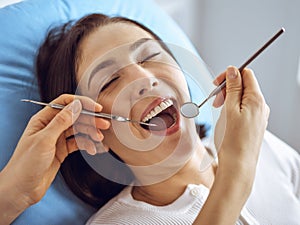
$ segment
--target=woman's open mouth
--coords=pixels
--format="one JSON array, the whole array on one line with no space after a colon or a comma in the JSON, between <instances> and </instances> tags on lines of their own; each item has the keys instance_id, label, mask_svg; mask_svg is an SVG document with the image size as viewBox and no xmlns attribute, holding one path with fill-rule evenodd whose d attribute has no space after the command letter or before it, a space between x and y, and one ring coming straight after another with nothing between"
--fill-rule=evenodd
<instances>
[{"instance_id":1,"label":"woman's open mouth","mask_svg":"<svg viewBox=\"0 0 300 225\"><path fill-rule=\"evenodd\" d=\"M151 127L144 125L142 125L143 128L149 130L153 131L155 133L162 133L165 135L169 135L175 132L179 129L179 117L177 108L174 105L174 101L171 99L156 99L156 100L152 102L145 112L143 113L141 121L147 123L155 124L157 126L151 126Z\"/></svg>"}]
</instances>

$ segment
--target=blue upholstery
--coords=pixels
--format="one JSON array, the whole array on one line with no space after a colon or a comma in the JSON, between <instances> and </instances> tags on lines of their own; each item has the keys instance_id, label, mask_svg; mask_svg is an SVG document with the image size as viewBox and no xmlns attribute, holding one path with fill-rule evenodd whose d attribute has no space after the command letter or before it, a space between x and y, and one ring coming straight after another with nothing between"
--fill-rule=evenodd
<instances>
[{"instance_id":1,"label":"blue upholstery","mask_svg":"<svg viewBox=\"0 0 300 225\"><path fill-rule=\"evenodd\" d=\"M0 27L1 31L0 40L0 100L1 104L0 111L0 152L0 170L4 167L11 156L16 145L29 119L39 108L32 105L20 102L20 99L25 98L39 99L36 82L34 75L34 63L37 50L43 40L50 25L57 25L72 19L77 19L89 13L98 12L110 15L120 15L134 19L146 25L162 38L166 42L175 44L194 51L194 49L187 37L182 31L166 13L161 10L153 1L147 0L41 0L28 0L23 2L8 6L4 8L0 9ZM25 211L14 223L30 225L83 224L95 210L84 203L71 193L66 186L60 174L59 173L54 182L42 200Z\"/></svg>"}]
</instances>

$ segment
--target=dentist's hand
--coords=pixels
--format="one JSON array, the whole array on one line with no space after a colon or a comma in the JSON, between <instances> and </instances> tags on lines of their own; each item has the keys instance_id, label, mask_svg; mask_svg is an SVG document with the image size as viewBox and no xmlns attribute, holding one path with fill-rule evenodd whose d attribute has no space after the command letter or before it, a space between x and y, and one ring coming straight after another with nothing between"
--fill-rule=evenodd
<instances>
[{"instance_id":1,"label":"dentist's hand","mask_svg":"<svg viewBox=\"0 0 300 225\"><path fill-rule=\"evenodd\" d=\"M55 177L59 169L61 164L69 154L79 149L84 150L91 154L95 154L97 151L94 143L101 143L103 136L100 130L109 128L110 122L106 120L80 114L82 108L92 111L100 112L103 107L86 97L69 95L62 95L56 99L52 103L67 105L63 110L57 110L49 107L45 107L31 118L9 162L0 173L0 220L0 224L10 223L15 218L24 210L31 205L41 200ZM76 138L69 138L74 136L75 134ZM79 132L81 135L76 136Z\"/></svg>"},{"instance_id":2,"label":"dentist's hand","mask_svg":"<svg viewBox=\"0 0 300 225\"><path fill-rule=\"evenodd\" d=\"M220 117L215 130L215 144L219 152L219 159L221 164L226 163L226 165L241 166L249 166L253 169L255 169L264 134L266 129L270 110L266 103L254 74L250 69L244 69L241 75L236 67L228 67L226 71L219 76L215 81L215 83L219 83L226 78L226 89L222 92L218 94L214 102L214 106L218 107L224 104ZM251 173L246 176L253 175L255 173Z\"/></svg>"},{"instance_id":3,"label":"dentist's hand","mask_svg":"<svg viewBox=\"0 0 300 225\"><path fill-rule=\"evenodd\" d=\"M215 144L218 151L218 167L216 173L215 180L210 192L209 196L194 223L195 224L211 224L220 225L235 224L239 216L244 205L250 194L254 180L257 162L263 138L267 125L269 113L269 109L260 90L259 86L252 71L248 69L244 69L241 75L236 67L228 67L226 71L215 80L215 84L218 84L226 78L226 91L219 93L213 105L217 107L223 105L223 108L215 130Z\"/></svg>"}]
</instances>

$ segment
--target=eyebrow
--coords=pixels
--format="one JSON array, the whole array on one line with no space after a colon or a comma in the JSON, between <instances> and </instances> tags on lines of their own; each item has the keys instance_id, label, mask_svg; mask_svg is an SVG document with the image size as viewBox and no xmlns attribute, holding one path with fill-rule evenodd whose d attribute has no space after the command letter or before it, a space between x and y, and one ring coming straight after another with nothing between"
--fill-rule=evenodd
<instances>
[{"instance_id":1,"label":"eyebrow","mask_svg":"<svg viewBox=\"0 0 300 225\"><path fill-rule=\"evenodd\" d=\"M96 66L92 71L90 76L89 79L88 84L88 88L90 88L90 84L92 79L95 75L95 74L101 70L114 64L115 62L115 60L111 59L104 61Z\"/></svg>"},{"instance_id":2,"label":"eyebrow","mask_svg":"<svg viewBox=\"0 0 300 225\"><path fill-rule=\"evenodd\" d=\"M148 38L142 38L138 40L131 45L129 49L131 52L136 50L137 49L143 44L148 41L152 40L154 39Z\"/></svg>"},{"instance_id":3,"label":"eyebrow","mask_svg":"<svg viewBox=\"0 0 300 225\"><path fill-rule=\"evenodd\" d=\"M88 88L90 88L90 84L92 79L95 75L95 74L101 70L114 64L115 62L115 60L113 59L109 59L107 60L102 62L95 67L92 71L89 78L88 83ZM148 41L153 40L150 38L141 38L132 44L129 48L130 52L132 52L139 48L141 45Z\"/></svg>"}]
</instances>

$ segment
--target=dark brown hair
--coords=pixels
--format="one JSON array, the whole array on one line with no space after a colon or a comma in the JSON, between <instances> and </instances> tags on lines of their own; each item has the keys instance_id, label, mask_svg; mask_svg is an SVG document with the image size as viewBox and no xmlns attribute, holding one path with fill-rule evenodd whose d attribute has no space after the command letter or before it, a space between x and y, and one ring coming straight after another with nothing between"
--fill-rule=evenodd
<instances>
[{"instance_id":1,"label":"dark brown hair","mask_svg":"<svg viewBox=\"0 0 300 225\"><path fill-rule=\"evenodd\" d=\"M92 14L84 17L76 22L69 22L58 28L51 29L38 52L36 63L36 71L41 99L42 101L49 102L56 98L63 93L75 94L77 85L76 80L76 68L80 55L79 49L80 42L97 28L112 23L130 23L143 29L153 36L154 39L159 40L161 39L147 28L141 24L127 18L119 17L111 17L101 14ZM81 199L87 203L97 208L101 207L109 200L121 191L126 186L109 180L100 175L90 167L78 150L67 157L63 163L60 170L69 188ZM124 168L115 168L113 176L120 177L114 180L127 180L123 183L129 183L133 180L133 176L129 168L124 165ZM93 157L98 157L99 163L107 164L108 154L121 161L112 151L107 152ZM205 136L206 128L203 124L197 127L201 137ZM165 46L161 46L164 48L169 52Z\"/></svg>"}]
</instances>

